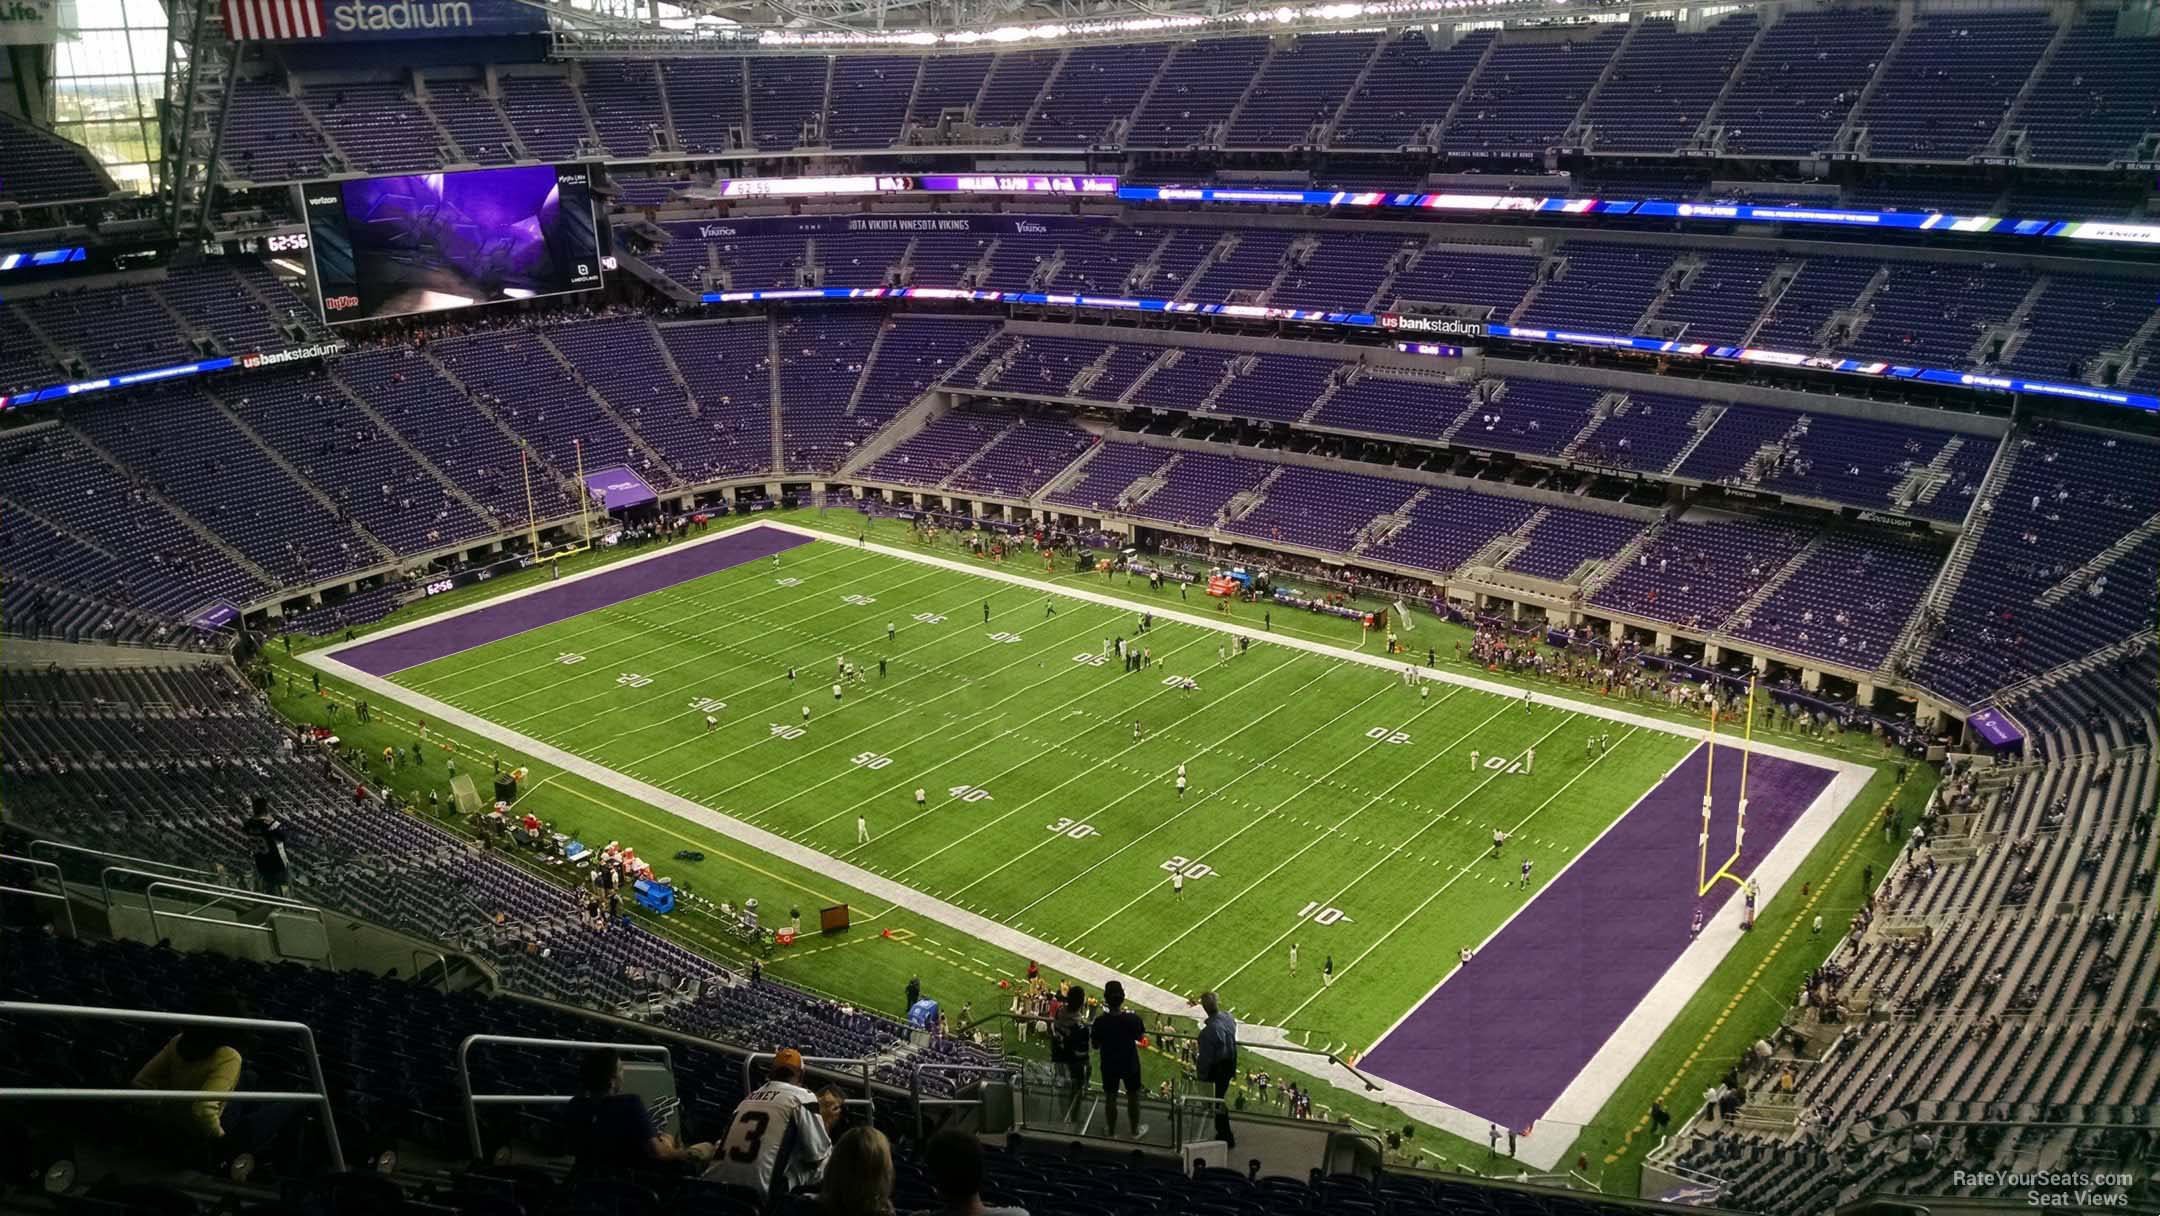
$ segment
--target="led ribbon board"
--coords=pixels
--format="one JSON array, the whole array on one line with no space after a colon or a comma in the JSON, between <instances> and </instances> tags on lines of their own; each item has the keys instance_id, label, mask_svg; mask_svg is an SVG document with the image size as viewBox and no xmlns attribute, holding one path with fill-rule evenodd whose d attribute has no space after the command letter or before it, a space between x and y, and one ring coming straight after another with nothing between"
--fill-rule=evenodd
<instances>
[{"instance_id":1,"label":"led ribbon board","mask_svg":"<svg viewBox=\"0 0 2160 1216\"><path fill-rule=\"evenodd\" d=\"M1115 197L1130 202L1221 203L1347 208L1397 208L1470 214L1510 213L1785 224L1859 229L1896 230L2072 239L2092 242L2160 245L2160 224L1955 215L1950 213L1759 205L1739 203L1539 197L1445 192L1338 191L1220 187L1120 186Z\"/></svg>"}]
</instances>

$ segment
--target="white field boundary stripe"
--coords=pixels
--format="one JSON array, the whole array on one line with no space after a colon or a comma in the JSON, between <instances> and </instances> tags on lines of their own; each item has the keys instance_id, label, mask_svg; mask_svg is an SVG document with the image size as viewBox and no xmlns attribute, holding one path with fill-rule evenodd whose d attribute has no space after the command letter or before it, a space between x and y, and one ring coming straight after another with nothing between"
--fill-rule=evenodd
<instances>
[{"instance_id":1,"label":"white field boundary stripe","mask_svg":"<svg viewBox=\"0 0 2160 1216\"><path fill-rule=\"evenodd\" d=\"M966 562L880 543L867 545L868 550L904 560L933 565L1044 593L1115 608L1135 615L1146 612L1161 620L1169 620L1399 673L1408 665L1393 657L1369 654L1352 648L1278 634L1219 618L1167 607L1156 607L1084 588L1064 586L1004 570L982 568ZM1585 701L1579 701L1441 669L1417 668L1420 678L1484 692L1520 703L1527 697L1536 704L1699 742L1709 738L1709 727L1682 724ZM1873 774L1873 768L1758 739L1746 744L1746 750L1817 767ZM837 535L776 519L758 525L841 544ZM1741 736L1725 731L1718 736L1721 744L1741 749Z\"/></svg>"},{"instance_id":2,"label":"white field boundary stripe","mask_svg":"<svg viewBox=\"0 0 2160 1216\"><path fill-rule=\"evenodd\" d=\"M939 761L935 767L942 767L1004 740L1027 726L1065 710L1079 702L1101 694L1102 688L1096 687L1056 703L1038 713L956 753L952 753ZM891 793L904 792L912 785L929 777L929 772L914 769L909 775L832 815L806 826L794 836L798 840L819 828ZM1019 762L990 774L989 781L994 782L1011 773L1038 764L1039 756L1026 755ZM926 809L902 821L889 831L898 832L920 819L938 812ZM1201 644L1203 639L1196 637L1167 652L1158 662L1191 646ZM1157 684L1152 693L1142 703L1174 690ZM1031 685L993 703L1000 704L1023 695L1035 685ZM1047 683L1072 673L1067 669L1036 683ZM791 795L774 806L782 805L797 795Z\"/></svg>"},{"instance_id":3,"label":"white field boundary stripe","mask_svg":"<svg viewBox=\"0 0 2160 1216\"><path fill-rule=\"evenodd\" d=\"M944 697L961 691L969 685L962 683L924 700L914 702L898 711L855 728L831 742L836 743L853 738L899 718L915 716L920 709ZM879 685L876 690L893 690L917 680L924 679L1003 644L993 642L974 647L948 661L902 677L888 684ZM820 685L813 683L800 694L790 694L767 706L752 710L743 710L737 721L751 722L767 714L781 712L785 717L785 711L789 706L801 704L804 698L815 695L811 690L823 691ZM668 778L671 783L678 783L699 772L771 742L770 736L760 736L749 743L735 748L714 758ZM633 771L678 748L695 744L700 736L693 735L628 763L627 771ZM992 668L985 674L993 676L1020 665L1030 658L1038 657L1037 652L1030 651L1021 655L1010 662ZM935 638L898 652L895 657L903 657L922 649L942 644L945 639ZM770 773L754 775L711 795L712 799L717 798L763 777ZM759 688L771 683L787 683L786 678L783 674L748 686L746 690ZM665 724L661 722L619 733L607 742ZM908 741L913 742L932 733L951 729L949 724ZM798 795L812 789L820 787L827 782L820 782L797 792ZM790 764L811 758L806 755L783 764ZM1067 639L1058 645L1069 645L1073 639ZM1009 697L992 704L1002 704ZM1027 687L1031 689L1037 685L1032 684ZM979 710L974 717L985 711Z\"/></svg>"},{"instance_id":4,"label":"white field boundary stripe","mask_svg":"<svg viewBox=\"0 0 2160 1216\"><path fill-rule=\"evenodd\" d=\"M1395 790L1453 751L1451 747L1435 753L1410 773L1359 807L1324 833L1317 834L1296 852L1285 858L1216 911L1222 911L1303 855L1337 833L1353 819L1375 806ZM1448 815L1496 780L1506 769L1487 769L1484 778L1422 824L1365 870L1322 902L1331 905L1388 861L1401 854L1410 843L1444 821ZM1306 922L1299 916L1288 928L1213 986L1219 993L1238 976L1296 932ZM1568 714L1528 746L1532 749L1574 721L1576 716ZM1527 816L1514 827L1519 831Z\"/></svg>"},{"instance_id":5,"label":"white field boundary stripe","mask_svg":"<svg viewBox=\"0 0 2160 1216\"><path fill-rule=\"evenodd\" d=\"M715 589L713 596L695 596L681 602L681 607L693 610L718 602L723 604L737 618L748 617L762 621L766 619L765 611L747 611L748 606L765 596L798 590L794 587L766 586L731 601L724 599L729 592L739 593L742 589L732 586ZM614 622L618 615L634 622L642 621L636 610L645 596L637 596L567 619L557 624L567 624L571 620L590 620ZM523 657L548 649L554 643L536 642L531 644L507 647L498 655L490 656L490 665ZM441 690L463 697L471 695L505 682L519 678L522 673L513 673L467 687ZM824 571L824 575L839 576L853 566L870 560L867 555L856 555L849 560ZM492 643L483 643L479 645L491 646L521 637L525 633L536 633L550 626L542 626L503 637ZM752 561L711 573L721 575L737 572L757 563L757 558ZM604 643L585 655L589 659L610 644ZM696 640L702 640L715 631L693 635ZM625 641L641 640L633 634L620 640ZM478 646L460 650L458 654L468 653ZM697 578L712 577L706 574ZM445 659L456 656L448 654ZM657 589L663 592L669 588Z\"/></svg>"},{"instance_id":6,"label":"white field boundary stripe","mask_svg":"<svg viewBox=\"0 0 2160 1216\"><path fill-rule=\"evenodd\" d=\"M427 628L479 609L512 602L663 558L702 545L720 542L740 531L774 524L751 521L682 543L666 545L651 552L606 563L578 573L512 590L441 613L419 617L412 621L370 633L355 640L308 653L333 654L413 631ZM428 660L434 662L502 639L495 638ZM791 526L782 530L798 536L817 537L811 530ZM753 558L715 572L719 573L770 558Z\"/></svg>"},{"instance_id":7,"label":"white field boundary stripe","mask_svg":"<svg viewBox=\"0 0 2160 1216\"><path fill-rule=\"evenodd\" d=\"M1186 1008L1182 997L1045 941L692 802L343 663L336 656L356 642L305 652L299 659L386 698L426 710L443 721L642 800L753 848L767 852L1010 951L1046 963L1098 988L1112 978L1123 979L1134 1002L1164 1013ZM1733 943L1712 944L1711 928L1737 924L1739 914L1729 905L1656 985L1547 1114L1549 1120L1574 1112L1573 1124L1587 1123L1703 983ZM1174 609L1144 608L1129 600L881 544L857 548L1127 612L1149 611L1158 617L1394 672L1403 664L1338 646L1289 637ZM1874 774L1870 767L1757 740L1747 745L1754 752L1836 771L1829 788L1789 831L1755 874L1773 895ZM1489 1122L1406 1087L1370 1077L1384 1101L1474 1143ZM1337 1065L1314 1065L1312 1057L1265 1051L1268 1043L1289 1044L1279 1028L1247 1026L1244 1040L1259 1054L1353 1092L1363 1091L1368 1081ZM1709 739L1709 730L1533 691L1531 701L1698 742ZM371 641L660 556L669 549L529 587L369 635ZM1421 677L1518 701L1521 689L1452 672L1420 669ZM1573 1140L1532 1138L1522 1143L1517 1157L1544 1170L1561 1161ZM746 528L765 527L839 544L838 536L778 520L758 520L689 543L709 543Z\"/></svg>"},{"instance_id":8,"label":"white field boundary stripe","mask_svg":"<svg viewBox=\"0 0 2160 1216\"><path fill-rule=\"evenodd\" d=\"M1407 924L1421 913L1465 875L1473 871L1479 861L1485 859L1486 855L1481 848L1470 860L1458 866L1446 881L1430 892L1426 898L1335 973L1335 978L1339 980L1367 957L1382 946ZM1538 805L1515 826L1515 831L1519 831L1523 825L1557 800L1578 781L1591 774L1603 760L1612 754L1612 747L1601 752ZM1316 990L1284 1017L1284 1023L1293 1022L1300 1013L1317 998L1331 989L1324 987ZM1572 867L1576 859L1583 855L1584 850L1577 853L1555 873L1552 879L1538 893L1558 882ZM1455 971L1449 971L1427 994L1411 1007L1412 1013L1431 998ZM1497 934L1497 928L1494 933L1478 943L1476 950L1481 951ZM1637 731L1631 728L1613 748L1621 746ZM1391 1033L1410 1015L1406 1012L1386 1033ZM1503 920L1503 927L1521 913L1519 908ZM1610 826L1600 831L1599 836L1610 830ZM1385 1033L1375 1044L1375 1050L1379 1042L1385 1039ZM1403 846L1398 845L1396 851L1400 852ZM1524 906L1531 902L1526 900ZM1515 834L1511 830L1510 837Z\"/></svg>"},{"instance_id":9,"label":"white field boundary stripe","mask_svg":"<svg viewBox=\"0 0 2160 1216\"><path fill-rule=\"evenodd\" d=\"M1091 864L1015 911L1002 918L1008 924L1015 922L1029 911L1160 832L1219 796L1229 798L1235 806L1239 801L1227 793L1237 780L1258 770L1274 758L1290 751L1359 710L1388 689L1382 686L1264 758L1251 762L1235 776L1214 784L1191 803L1168 818L1151 825L1132 840L1095 863ZM977 881L983 881L1009 867L1008 863ZM1029 854L1012 859L1017 862ZM1443 702L1451 697L1451 693L1443 697Z\"/></svg>"},{"instance_id":10,"label":"white field boundary stripe","mask_svg":"<svg viewBox=\"0 0 2160 1216\"><path fill-rule=\"evenodd\" d=\"M624 661L632 662L683 646L707 641L716 635L734 631L741 627L741 618L721 614L724 618L712 628L685 636L676 636ZM557 703L534 713L504 719L507 724L515 726L566 709L573 708L612 694L611 688L587 696ZM537 694L554 690L580 678L578 673L573 672L551 682L536 684L499 703L505 707ZM808 613L794 619L798 623L811 621L843 612L860 612L861 606L844 604ZM701 661L709 656L699 651L680 661L642 673L657 677ZM934 577L935 573L927 573L895 585L891 590L895 592ZM791 626L776 632L796 632Z\"/></svg>"},{"instance_id":11,"label":"white field boundary stripe","mask_svg":"<svg viewBox=\"0 0 2160 1216\"><path fill-rule=\"evenodd\" d=\"M782 858L849 888L899 906L1098 988L1112 979L1123 979L1134 1002L1164 1013L1186 1009L1185 998L920 891L761 828L717 812L647 782L615 772L554 745L526 736L469 712L349 666L328 649L311 651L296 657L351 684L442 721L680 817L745 846Z\"/></svg>"},{"instance_id":12,"label":"white field boundary stripe","mask_svg":"<svg viewBox=\"0 0 2160 1216\"><path fill-rule=\"evenodd\" d=\"M1001 815L960 836L896 872L896 876L906 874L1004 822L1062 788L1118 763L1119 755L1113 753L1094 762L1055 785ZM1278 700L1276 705L1258 718L1239 722L1230 732L1190 753L1194 759L1214 753L1215 749L1294 703L1294 699L1338 669L1330 665ZM1176 764L1154 771L1121 793L1072 818L1082 821L1175 775ZM1037 843L997 867L985 870L980 876L950 893L955 897L1009 866L1056 841L1055 837ZM1238 691L1242 695L1277 672L1291 668L1287 661L1261 673L1255 680ZM1178 722L1181 727L1212 708L1237 705L1236 698L1211 703ZM1161 734L1176 736L1176 728L1166 728Z\"/></svg>"},{"instance_id":13,"label":"white field boundary stripe","mask_svg":"<svg viewBox=\"0 0 2160 1216\"><path fill-rule=\"evenodd\" d=\"M1701 989L1732 947L1743 938L1744 900L1732 897L1718 912L1603 1044L1545 1115L1570 1127L1591 1122L1694 994ZM1863 791L1870 774L1839 772L1749 875L1763 889L1757 911L1766 908ZM1549 1146L1564 1154L1567 1144Z\"/></svg>"},{"instance_id":14,"label":"white field boundary stripe","mask_svg":"<svg viewBox=\"0 0 2160 1216\"><path fill-rule=\"evenodd\" d=\"M1288 864L1339 830L1342 826L1384 800L1385 796L1423 771L1440 756L1444 756L1511 707L1503 702L1493 713L1405 774L1330 826L1325 832L1316 833L1305 845L1169 939L1135 965L1141 969L1246 896ZM1267 812L1248 821L1237 830L1195 856L1193 860L1204 861L1261 824L1271 822L1281 810L1347 766L1357 762L1377 748L1385 745L1384 736L1372 738L1364 747L1348 755L1333 768L1276 803ZM1453 698L1444 698L1438 704L1422 702L1419 711L1389 730L1405 731L1439 704L1447 704ZM1092 934L1144 898L1146 891L1086 931Z\"/></svg>"}]
</instances>

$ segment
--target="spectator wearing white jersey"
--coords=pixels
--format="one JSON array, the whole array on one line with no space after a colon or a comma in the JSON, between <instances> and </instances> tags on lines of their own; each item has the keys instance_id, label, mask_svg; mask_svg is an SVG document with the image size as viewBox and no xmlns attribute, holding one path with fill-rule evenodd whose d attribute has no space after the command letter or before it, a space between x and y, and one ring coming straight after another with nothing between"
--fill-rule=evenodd
<instances>
[{"instance_id":1,"label":"spectator wearing white jersey","mask_svg":"<svg viewBox=\"0 0 2160 1216\"><path fill-rule=\"evenodd\" d=\"M775 1202L787 1193L816 1189L832 1151L831 1126L816 1095L800 1083L804 1079L802 1055L794 1048L783 1048L775 1055L765 1084L745 1097L737 1107L704 1177L751 1189Z\"/></svg>"}]
</instances>

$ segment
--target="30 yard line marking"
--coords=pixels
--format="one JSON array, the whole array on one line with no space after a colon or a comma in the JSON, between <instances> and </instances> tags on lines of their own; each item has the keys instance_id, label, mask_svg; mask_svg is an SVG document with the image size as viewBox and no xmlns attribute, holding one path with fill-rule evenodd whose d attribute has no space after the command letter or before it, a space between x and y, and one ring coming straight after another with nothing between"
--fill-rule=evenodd
<instances>
[{"instance_id":1,"label":"30 yard line marking","mask_svg":"<svg viewBox=\"0 0 2160 1216\"><path fill-rule=\"evenodd\" d=\"M1227 792L1235 778L1212 786L1192 803L1167 819L1151 825L1136 838L1099 861L1073 875L1004 918L1008 924L1060 893L1070 886L1199 808L1203 804L1219 797L1237 805L1241 801ZM1284 755L1363 707L1374 698L1385 694L1390 690L1384 685L1276 751L1273 756ZM1251 761L1245 773L1256 770L1272 760L1272 756ZM1434 705L1443 704L1460 689L1453 689ZM1150 890L1157 885L1151 878Z\"/></svg>"},{"instance_id":2,"label":"30 yard line marking","mask_svg":"<svg viewBox=\"0 0 2160 1216\"><path fill-rule=\"evenodd\" d=\"M904 875L950 850L999 825L1073 782L1092 776L1104 767L1122 767L1115 754L1105 757L1067 777L1060 782L904 867L899 873ZM1190 754L1193 759L1212 753L1220 743L1236 737L1292 704L1292 700L1338 669L1331 665L1278 700L1277 705L1258 718L1239 721L1226 735ZM1071 816L1083 821L1107 808L1172 778L1178 765L1148 772L1141 782L1085 813ZM998 868L988 870L950 894L956 895L969 890L1012 864L1057 841L1057 836L1039 842ZM1204 707L1179 722L1180 727L1213 708L1236 708L1237 700L1229 699ZM1292 666L1286 662L1269 668L1239 691L1248 692L1255 683ZM1159 694L1176 695L1176 689L1162 688ZM1018 728L1006 733L1018 734Z\"/></svg>"}]
</instances>

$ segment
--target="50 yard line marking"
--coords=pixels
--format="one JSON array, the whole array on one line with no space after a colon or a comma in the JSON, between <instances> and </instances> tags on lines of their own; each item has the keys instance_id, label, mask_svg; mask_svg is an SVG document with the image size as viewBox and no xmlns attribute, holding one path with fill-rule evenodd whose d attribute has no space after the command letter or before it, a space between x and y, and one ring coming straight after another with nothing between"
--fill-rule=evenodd
<instances>
[{"instance_id":1,"label":"50 yard line marking","mask_svg":"<svg viewBox=\"0 0 2160 1216\"><path fill-rule=\"evenodd\" d=\"M1173 815L1150 826L1129 842L1100 860L1078 872L1002 919L1004 923L1011 924L1032 909L1055 896L1076 882L1142 843L1218 796L1230 797L1227 792L1235 778L1212 787L1190 804ZM1263 759L1249 764L1238 776L1256 771L1269 761L1294 749L1388 691L1387 686L1382 686ZM1450 699L1461 689L1454 689L1442 697L1441 704ZM1022 855L1022 859L1045 845L1039 844ZM1149 885L1150 891L1157 885L1151 877ZM1347 664L1336 664L1336 670L1347 668ZM1010 862L998 872L1010 868Z\"/></svg>"},{"instance_id":2,"label":"50 yard line marking","mask_svg":"<svg viewBox=\"0 0 2160 1216\"><path fill-rule=\"evenodd\" d=\"M894 874L897 879L982 833L996 827L1067 785L1093 775L1105 766L1116 763L1119 757L1115 753L1105 756L995 818L958 837L931 853L919 858ZM1193 759L1210 754L1219 746L1291 705L1293 699L1337 670L1336 665L1327 665L1316 675L1279 700L1276 705L1258 718L1239 721L1229 733L1191 753ZM1086 819L1165 780L1176 771L1174 765L1152 773L1125 792L1075 818ZM945 897L954 898L1058 839L1051 837L1032 846L1002 866L985 872ZM1246 692L1259 682L1280 671L1289 670L1292 664L1284 663L1269 668L1238 691ZM1203 707L1177 724L1182 727L1210 709L1237 706L1233 698Z\"/></svg>"}]
</instances>

